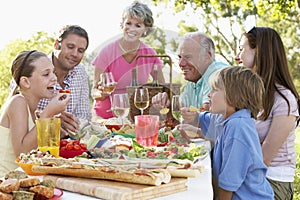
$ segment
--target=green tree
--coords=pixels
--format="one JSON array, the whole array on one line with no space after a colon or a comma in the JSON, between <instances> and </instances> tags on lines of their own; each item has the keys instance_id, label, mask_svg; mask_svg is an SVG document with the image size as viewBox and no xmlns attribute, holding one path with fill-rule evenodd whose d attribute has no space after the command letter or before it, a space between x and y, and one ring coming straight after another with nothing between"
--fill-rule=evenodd
<instances>
[{"instance_id":1,"label":"green tree","mask_svg":"<svg viewBox=\"0 0 300 200\"><path fill-rule=\"evenodd\" d=\"M174 0L170 1L162 0L151 0L156 5L160 5L171 6L176 13L186 12L187 16L193 14L194 18L199 17L193 21L201 21L201 24L196 26L195 24L187 25L185 20L182 20L179 25L181 32L199 30L206 33L211 36L215 43L216 47L216 53L222 56L229 64L234 65L236 64L234 58L237 53L239 40L242 33L246 31L244 24L247 19L254 18L257 26L268 26L275 29L281 36L287 50L289 65L293 79L300 93L300 76L299 72L300 64L299 50L300 16L300 1L299 1L291 0L281 1L283 0L272 0L268 1L262 0L255 1L251 0L228 0L224 1L218 0ZM195 30L190 28L194 26Z\"/></svg>"},{"instance_id":2,"label":"green tree","mask_svg":"<svg viewBox=\"0 0 300 200\"><path fill-rule=\"evenodd\" d=\"M38 33L32 35L31 39L25 40L17 39L11 42L3 48L0 52L0 83L1 81L0 90L0 108L1 108L7 97L9 93L9 87L12 76L11 75L11 70L10 72L12 62L19 52L26 50L30 50L35 49L47 53L45 54L49 54L53 48L54 41L54 37L53 36L49 36L47 33L43 32L36 32Z\"/></svg>"}]
</instances>

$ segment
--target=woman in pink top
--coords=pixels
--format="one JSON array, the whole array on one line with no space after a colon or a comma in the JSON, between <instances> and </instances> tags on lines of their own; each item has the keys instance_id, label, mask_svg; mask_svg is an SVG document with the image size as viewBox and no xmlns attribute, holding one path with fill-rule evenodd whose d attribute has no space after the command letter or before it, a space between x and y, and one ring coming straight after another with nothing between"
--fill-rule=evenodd
<instances>
[{"instance_id":1,"label":"woman in pink top","mask_svg":"<svg viewBox=\"0 0 300 200\"><path fill-rule=\"evenodd\" d=\"M96 115L105 118L113 117L113 112L107 112L111 107L110 99L107 94L100 90L100 96L98 84L101 72L112 72L114 78L117 83L116 89L112 95L115 93L126 93L126 86L131 86L132 74L132 69L136 67L136 57L139 55L152 54L156 54L155 50L140 41L140 37L145 37L153 31L153 20L151 11L147 5L136 1L124 10L122 17L121 27L123 31L123 36L115 41L109 44L102 49L99 54L93 62L95 66L94 77L94 87L92 91L92 97L95 91L98 93L94 105L94 110ZM152 58L138 58L138 83L146 83L149 77L149 75L154 76L154 65L158 65L158 71L157 76L158 82L164 82L162 70L162 63L159 58L156 57Z\"/></svg>"},{"instance_id":2,"label":"woman in pink top","mask_svg":"<svg viewBox=\"0 0 300 200\"><path fill-rule=\"evenodd\" d=\"M298 120L300 104L299 95L296 90L289 72L287 58L281 38L275 30L267 27L254 27L249 32L244 34L241 42L240 51L236 58L246 67L252 68L254 72L260 75L263 79L266 93L263 104L263 112L259 113L256 125L262 147L264 162L269 168L266 175L274 191L276 200L293 199L293 191L294 173L296 165L296 157L294 139L295 141L295 128L299 122Z\"/></svg>"}]
</instances>

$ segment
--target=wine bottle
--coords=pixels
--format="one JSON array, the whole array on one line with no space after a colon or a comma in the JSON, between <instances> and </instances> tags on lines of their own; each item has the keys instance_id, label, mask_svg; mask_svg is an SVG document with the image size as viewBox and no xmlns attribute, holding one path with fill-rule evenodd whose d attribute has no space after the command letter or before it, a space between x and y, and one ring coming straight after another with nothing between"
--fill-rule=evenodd
<instances>
[{"instance_id":1,"label":"wine bottle","mask_svg":"<svg viewBox=\"0 0 300 200\"><path fill-rule=\"evenodd\" d=\"M159 86L157 74L158 73L158 69L157 64L154 64L154 73L152 85L154 87L158 87Z\"/></svg>"},{"instance_id":2,"label":"wine bottle","mask_svg":"<svg viewBox=\"0 0 300 200\"><path fill-rule=\"evenodd\" d=\"M138 86L137 75L137 73L136 68L133 68L132 71L132 77L131 86L135 87Z\"/></svg>"}]
</instances>

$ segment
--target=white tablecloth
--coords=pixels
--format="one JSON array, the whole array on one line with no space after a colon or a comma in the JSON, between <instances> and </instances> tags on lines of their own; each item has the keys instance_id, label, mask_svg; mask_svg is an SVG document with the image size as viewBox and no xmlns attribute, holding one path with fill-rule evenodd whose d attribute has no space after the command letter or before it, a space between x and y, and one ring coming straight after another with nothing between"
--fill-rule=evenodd
<instances>
[{"instance_id":1,"label":"white tablecloth","mask_svg":"<svg viewBox=\"0 0 300 200\"><path fill-rule=\"evenodd\" d=\"M189 178L187 184L188 188L186 191L173 194L157 198L154 199L156 200L164 200L175 199L182 200L180 199L191 200L209 200L213 199L213 191L211 181L211 161L210 156L207 156L202 162L202 164L206 166L205 167L204 172L197 178ZM99 198L96 198L67 191L63 190L64 193L60 200L73 200L77 199L84 200L94 200Z\"/></svg>"}]
</instances>

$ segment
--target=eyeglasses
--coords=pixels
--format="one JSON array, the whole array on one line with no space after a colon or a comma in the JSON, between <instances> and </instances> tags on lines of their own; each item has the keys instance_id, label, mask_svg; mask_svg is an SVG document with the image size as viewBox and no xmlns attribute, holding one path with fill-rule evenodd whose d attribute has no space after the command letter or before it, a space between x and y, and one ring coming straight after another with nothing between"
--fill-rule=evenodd
<instances>
[{"instance_id":1,"label":"eyeglasses","mask_svg":"<svg viewBox=\"0 0 300 200\"><path fill-rule=\"evenodd\" d=\"M253 34L253 35L256 39L257 34L257 30L255 26L249 31L247 32Z\"/></svg>"}]
</instances>

